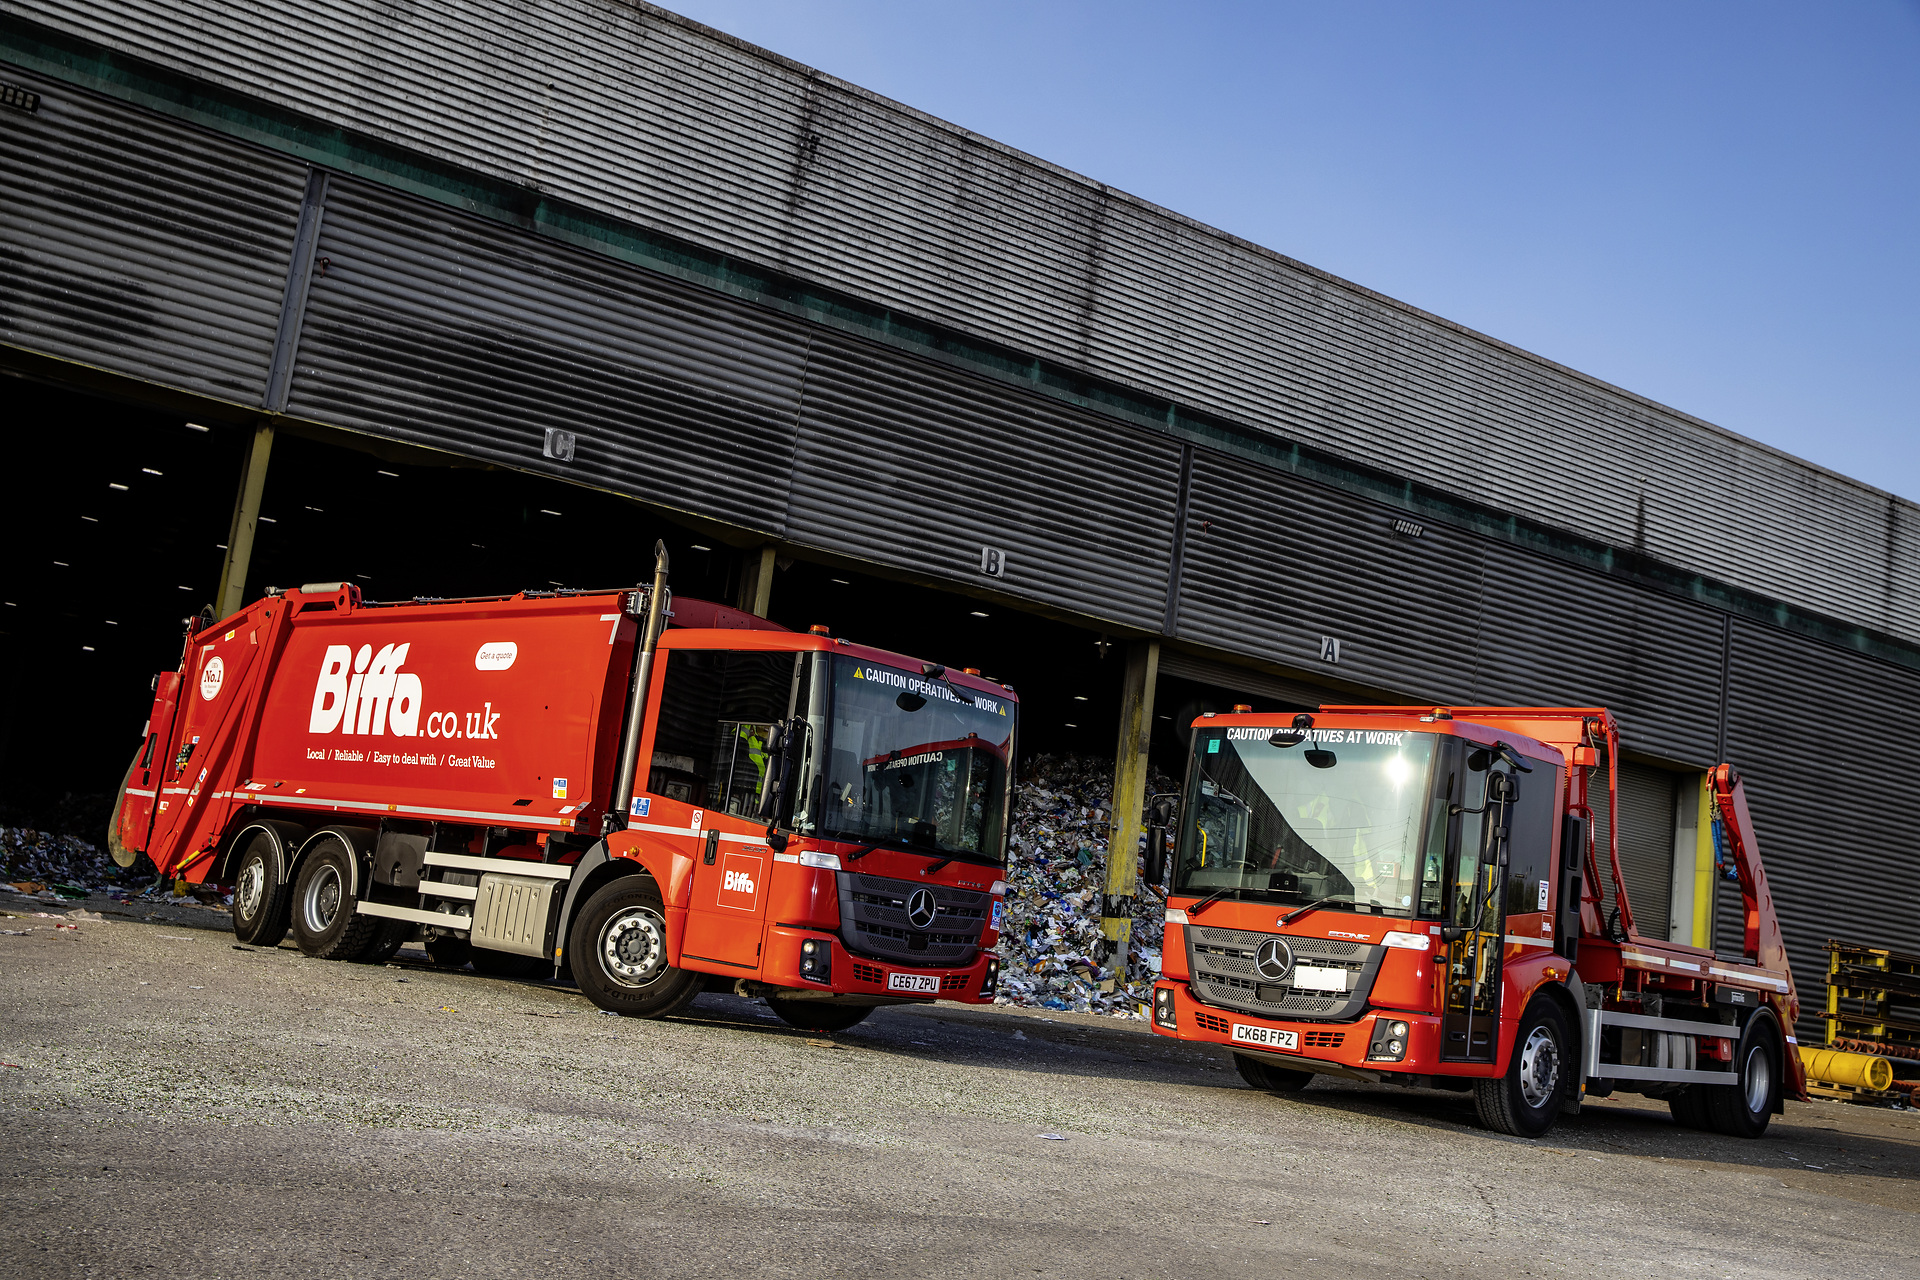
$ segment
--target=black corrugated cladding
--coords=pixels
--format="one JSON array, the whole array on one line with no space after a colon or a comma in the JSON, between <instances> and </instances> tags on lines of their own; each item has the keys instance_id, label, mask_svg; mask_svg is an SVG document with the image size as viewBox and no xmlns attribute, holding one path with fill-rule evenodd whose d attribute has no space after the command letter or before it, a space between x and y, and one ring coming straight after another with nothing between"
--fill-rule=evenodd
<instances>
[{"instance_id":1,"label":"black corrugated cladding","mask_svg":"<svg viewBox=\"0 0 1920 1280\"><path fill-rule=\"evenodd\" d=\"M1802 1036L1817 1036L1824 1025L1814 1017L1824 1010L1825 942L1831 937L1909 949L1920 936L1920 896L1915 877L1917 788L1908 751L1913 710L1920 707L1920 673L1821 644L1764 625L1736 620L1732 630L1732 687L1727 725L1728 759L1742 775L1803 1010ZM1742 946L1738 932L1716 941L1721 952L1737 952Z\"/></svg>"},{"instance_id":2,"label":"black corrugated cladding","mask_svg":"<svg viewBox=\"0 0 1920 1280\"><path fill-rule=\"evenodd\" d=\"M0 340L15 346L252 406L262 402L306 176L305 167L283 157L1 64L6 79L41 95L37 112L8 112L0 143Z\"/></svg>"},{"instance_id":3,"label":"black corrugated cladding","mask_svg":"<svg viewBox=\"0 0 1920 1280\"><path fill-rule=\"evenodd\" d=\"M788 535L795 541L887 565L979 584L1074 612L1158 632L1165 606L1181 448L1164 437L853 338L819 330L813 338L795 459ZM982 551L989 546L1005 553L1004 576L996 580L982 573Z\"/></svg>"},{"instance_id":4,"label":"black corrugated cladding","mask_svg":"<svg viewBox=\"0 0 1920 1280\"><path fill-rule=\"evenodd\" d=\"M1495 705L1603 706L1620 719L1624 748L1705 767L1715 762L1722 659L1722 618L1707 609L1528 551L1489 541L1485 549L1484 611L1480 624L1478 696Z\"/></svg>"},{"instance_id":5,"label":"black corrugated cladding","mask_svg":"<svg viewBox=\"0 0 1920 1280\"><path fill-rule=\"evenodd\" d=\"M1388 508L1210 450L1195 449L1175 635L1182 639L1309 670L1319 665L1323 636L1340 640L1339 664L1324 669L1342 678L1436 702L1472 703L1482 597L1483 546L1480 539L1450 530L1430 530L1418 539L1395 536Z\"/></svg>"},{"instance_id":6,"label":"black corrugated cladding","mask_svg":"<svg viewBox=\"0 0 1920 1280\"><path fill-rule=\"evenodd\" d=\"M316 269L296 362L289 413L626 493L669 507L778 534L784 523L794 426L807 340L798 322L718 293L371 186L336 178L329 193L318 250L326 269ZM545 427L579 433L572 463L543 458Z\"/></svg>"}]
</instances>

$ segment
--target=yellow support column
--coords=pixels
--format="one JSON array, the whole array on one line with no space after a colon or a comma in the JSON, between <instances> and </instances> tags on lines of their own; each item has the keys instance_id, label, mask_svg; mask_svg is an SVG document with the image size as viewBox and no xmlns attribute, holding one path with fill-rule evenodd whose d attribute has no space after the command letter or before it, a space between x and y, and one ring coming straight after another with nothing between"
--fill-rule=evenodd
<instances>
[{"instance_id":1,"label":"yellow support column","mask_svg":"<svg viewBox=\"0 0 1920 1280\"><path fill-rule=\"evenodd\" d=\"M1697 804L1698 817L1694 850L1694 883L1692 909L1691 945L1705 949L1713 948L1714 903L1716 891L1714 843L1712 833L1713 801L1710 786L1710 774L1701 774Z\"/></svg>"},{"instance_id":2,"label":"yellow support column","mask_svg":"<svg viewBox=\"0 0 1920 1280\"><path fill-rule=\"evenodd\" d=\"M238 611L245 602L245 589L274 432L273 426L262 424L256 428L242 472L226 551L215 601L216 618L225 618Z\"/></svg>"},{"instance_id":3,"label":"yellow support column","mask_svg":"<svg viewBox=\"0 0 1920 1280\"><path fill-rule=\"evenodd\" d=\"M1128 645L1115 768L1111 830L1102 908L1102 933L1109 941L1116 968L1124 972L1130 938L1132 898L1137 887L1138 844L1144 832L1143 816L1148 770L1148 753L1160 648L1158 640L1141 640Z\"/></svg>"}]
</instances>

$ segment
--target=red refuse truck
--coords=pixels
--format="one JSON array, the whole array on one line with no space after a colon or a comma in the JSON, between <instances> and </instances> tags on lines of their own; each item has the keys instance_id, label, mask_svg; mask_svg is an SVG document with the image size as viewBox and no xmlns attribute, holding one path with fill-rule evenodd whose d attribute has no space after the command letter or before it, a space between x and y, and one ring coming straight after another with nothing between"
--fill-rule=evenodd
<instances>
[{"instance_id":1,"label":"red refuse truck","mask_svg":"<svg viewBox=\"0 0 1920 1280\"><path fill-rule=\"evenodd\" d=\"M1738 877L1745 933L1710 951L1639 932L1620 871L1616 826L1597 842L1589 783L1609 790L1607 813L1618 814L1619 731L1606 709L1325 706L1315 715L1208 714L1195 721L1184 793L1158 799L1147 874L1163 875L1165 827L1178 822L1162 969L1151 1011L1156 1033L1229 1048L1244 1079L1258 1089L1297 1092L1321 1076L1472 1091L1482 1122L1497 1130L1532 1138L1590 1098L1624 1090L1666 1100L1680 1123L1740 1136L1758 1137L1787 1096L1806 1098L1794 1027L1800 1010L1740 780L1724 763L1709 774L1710 818L1725 877Z\"/></svg>"},{"instance_id":2,"label":"red refuse truck","mask_svg":"<svg viewBox=\"0 0 1920 1280\"><path fill-rule=\"evenodd\" d=\"M236 615L190 632L180 668L156 677L151 715L114 816L115 854L128 862L143 850L165 876L232 887L235 934L260 946L292 938L307 954L346 961L380 958L419 938L435 961L498 973L566 973L600 1008L641 1017L670 1014L713 985L762 996L791 1024L821 1031L850 1027L882 1003L937 999L986 1004L994 997L1018 700L1009 686L848 642L817 626L804 635L721 605L669 597L664 547L654 585L631 590L528 592L507 597L375 603L337 582L268 594Z\"/></svg>"}]
</instances>

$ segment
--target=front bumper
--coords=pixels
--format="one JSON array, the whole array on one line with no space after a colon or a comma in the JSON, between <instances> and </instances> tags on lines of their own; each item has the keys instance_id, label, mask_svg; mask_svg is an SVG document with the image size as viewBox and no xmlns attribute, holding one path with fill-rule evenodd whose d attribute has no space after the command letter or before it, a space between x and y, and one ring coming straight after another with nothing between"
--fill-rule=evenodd
<instances>
[{"instance_id":1,"label":"front bumper","mask_svg":"<svg viewBox=\"0 0 1920 1280\"><path fill-rule=\"evenodd\" d=\"M767 983L822 994L883 997L914 1000L944 1000L975 1004L992 1004L995 992L986 989L989 973L997 973L998 958L988 951L975 951L973 960L963 969L915 967L850 953L835 932L775 925L768 930L761 980ZM807 942L814 943L817 955L823 950L830 959L828 981L818 981L802 972L802 946ZM923 980L906 986L925 986L927 978L937 984L937 990L911 990L894 984L895 975Z\"/></svg>"},{"instance_id":2,"label":"front bumper","mask_svg":"<svg viewBox=\"0 0 1920 1280\"><path fill-rule=\"evenodd\" d=\"M1209 1005L1194 999L1185 983L1164 979L1157 984L1148 1022L1156 1034L1183 1040L1217 1044L1232 1051L1257 1054L1264 1060L1305 1070L1330 1070L1336 1074L1394 1072L1434 1074L1441 1042L1439 1019L1433 1015L1374 1009L1349 1022L1273 1020ZM1398 1058L1368 1056L1385 1023L1407 1023L1403 1052ZM1273 1044L1234 1040L1234 1026L1293 1034L1293 1048L1280 1048ZM1165 1000L1170 998L1174 1024L1171 1029L1160 1020Z\"/></svg>"}]
</instances>

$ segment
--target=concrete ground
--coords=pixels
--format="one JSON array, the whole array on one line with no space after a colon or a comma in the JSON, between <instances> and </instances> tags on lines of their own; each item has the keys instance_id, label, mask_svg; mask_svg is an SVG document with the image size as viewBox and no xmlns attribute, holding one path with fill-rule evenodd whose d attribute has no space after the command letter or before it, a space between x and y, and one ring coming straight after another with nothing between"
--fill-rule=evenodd
<instances>
[{"instance_id":1,"label":"concrete ground","mask_svg":"<svg viewBox=\"0 0 1920 1280\"><path fill-rule=\"evenodd\" d=\"M1225 1055L1153 1037L1140 1023L994 1009L893 1008L833 1038L793 1032L757 1002L704 995L687 1016L656 1023L603 1016L569 988L432 970L419 963L355 966L236 946L220 912L182 904L48 904L3 897L0 939L0 1275L11 1277L973 1276L1588 1277L1905 1277L1920 1273L1920 1115L1832 1103L1793 1104L1759 1142L1677 1130L1662 1105L1598 1103L1534 1143L1480 1131L1463 1096L1321 1082L1295 1099L1245 1089ZM69 930L32 911L119 911Z\"/></svg>"}]
</instances>

